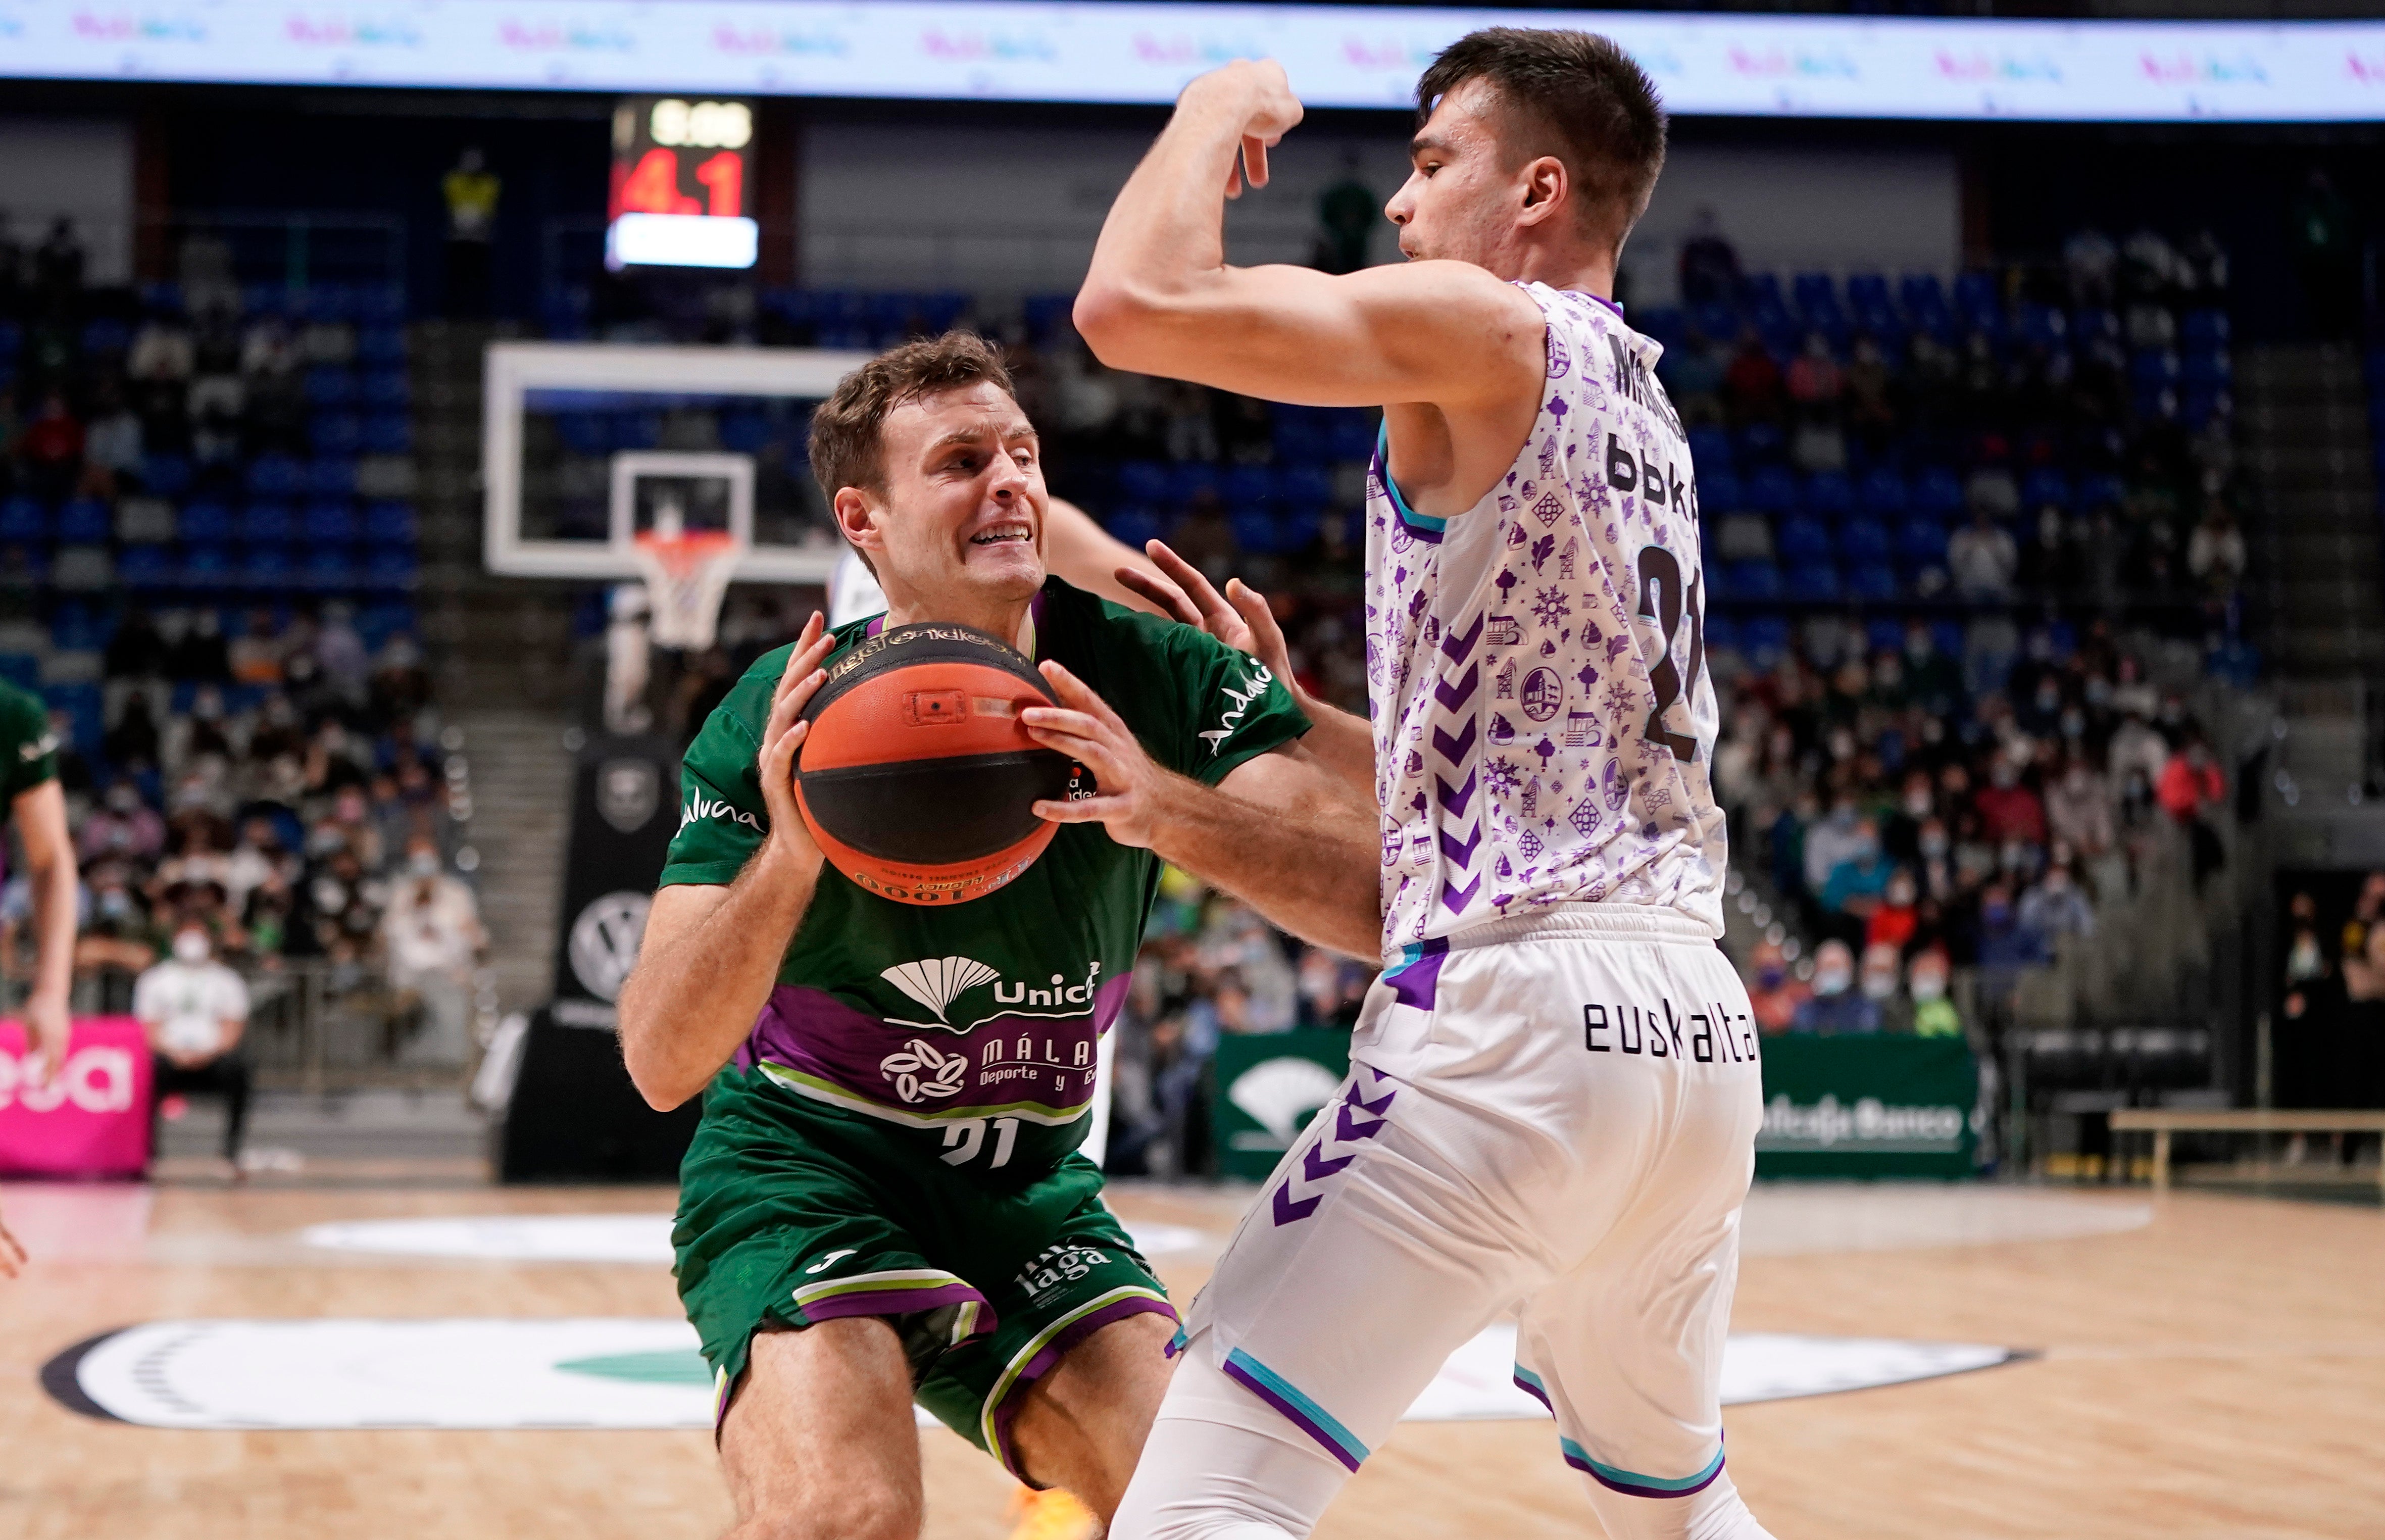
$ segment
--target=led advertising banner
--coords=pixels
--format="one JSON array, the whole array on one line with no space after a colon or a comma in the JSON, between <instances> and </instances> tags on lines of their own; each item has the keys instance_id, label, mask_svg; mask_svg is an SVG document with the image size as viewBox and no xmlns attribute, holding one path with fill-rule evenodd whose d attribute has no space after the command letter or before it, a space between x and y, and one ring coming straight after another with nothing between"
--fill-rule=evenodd
<instances>
[{"instance_id":1,"label":"led advertising banner","mask_svg":"<svg viewBox=\"0 0 2385 1540\"><path fill-rule=\"evenodd\" d=\"M0 0L0 77L366 85L1105 103L1168 103L1191 77L1229 59L1266 56L1282 60L1304 101L1324 107L1405 106L1424 62L1457 35L1480 25L1579 26L1613 35L1652 72L1674 113L1894 119L2169 121L2353 121L2385 119L2385 22L2087 22L1210 4L972 3L968 0L384 0L379 4L281 3L277 0Z\"/></svg>"}]
</instances>

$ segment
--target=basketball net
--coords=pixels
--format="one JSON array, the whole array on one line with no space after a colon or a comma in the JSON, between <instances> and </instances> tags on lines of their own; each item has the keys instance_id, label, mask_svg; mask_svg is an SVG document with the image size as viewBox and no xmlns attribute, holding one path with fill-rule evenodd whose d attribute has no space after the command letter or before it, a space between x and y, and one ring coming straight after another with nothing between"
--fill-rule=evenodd
<instances>
[{"instance_id":1,"label":"basketball net","mask_svg":"<svg viewBox=\"0 0 2385 1540\"><path fill-rule=\"evenodd\" d=\"M651 639L655 645L683 650L703 650L714 645L718 611L744 545L731 534L721 531L687 531L673 527L677 520L666 520L655 530L641 532L634 537L635 556L649 592Z\"/></svg>"}]
</instances>

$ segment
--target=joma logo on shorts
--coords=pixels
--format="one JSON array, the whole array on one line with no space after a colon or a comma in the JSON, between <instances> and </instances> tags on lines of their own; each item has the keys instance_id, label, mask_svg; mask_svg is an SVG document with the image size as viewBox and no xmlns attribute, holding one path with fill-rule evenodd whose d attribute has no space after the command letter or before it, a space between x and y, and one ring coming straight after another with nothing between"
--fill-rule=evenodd
<instances>
[{"instance_id":1,"label":"joma logo on shorts","mask_svg":"<svg viewBox=\"0 0 2385 1540\"><path fill-rule=\"evenodd\" d=\"M699 795L683 807L681 829L691 823L706 818L724 818L747 826L758 833L762 833L762 826L755 816L723 801L715 801Z\"/></svg>"}]
</instances>

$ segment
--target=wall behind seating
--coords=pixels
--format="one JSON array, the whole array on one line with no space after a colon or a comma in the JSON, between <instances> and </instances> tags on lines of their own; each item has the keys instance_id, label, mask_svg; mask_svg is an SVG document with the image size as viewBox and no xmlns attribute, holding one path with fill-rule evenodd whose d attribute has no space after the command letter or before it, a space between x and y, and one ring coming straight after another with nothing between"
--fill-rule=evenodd
<instances>
[{"instance_id":1,"label":"wall behind seating","mask_svg":"<svg viewBox=\"0 0 2385 1540\"><path fill-rule=\"evenodd\" d=\"M52 221L61 213L74 218L86 247L86 282L96 283L121 283L130 276L133 208L133 135L130 123L121 120L0 117L0 210L8 215L10 234L28 249L45 238Z\"/></svg>"}]
</instances>

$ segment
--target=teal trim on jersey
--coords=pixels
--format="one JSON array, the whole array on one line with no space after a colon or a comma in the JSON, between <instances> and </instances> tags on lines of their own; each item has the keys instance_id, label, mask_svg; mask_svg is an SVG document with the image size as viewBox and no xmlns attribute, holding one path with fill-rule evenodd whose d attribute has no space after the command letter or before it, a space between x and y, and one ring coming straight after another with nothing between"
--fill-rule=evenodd
<instances>
[{"instance_id":1,"label":"teal trim on jersey","mask_svg":"<svg viewBox=\"0 0 2385 1540\"><path fill-rule=\"evenodd\" d=\"M1294 1421L1314 1435L1337 1445L1353 1471L1368 1456L1369 1449L1324 1409L1292 1383L1237 1346L1228 1354L1227 1366L1257 1383L1294 1411Z\"/></svg>"},{"instance_id":2,"label":"teal trim on jersey","mask_svg":"<svg viewBox=\"0 0 2385 1540\"><path fill-rule=\"evenodd\" d=\"M1662 1493L1681 1493L1697 1489L1711 1482L1722 1465L1725 1454L1719 1449L1712 1461L1695 1475L1679 1479L1666 1479L1633 1472L1600 1462L1592 1457L1575 1441L1561 1436L1561 1446L1569 1462L1590 1471L1609 1484L1642 1488Z\"/></svg>"},{"instance_id":3,"label":"teal trim on jersey","mask_svg":"<svg viewBox=\"0 0 2385 1540\"><path fill-rule=\"evenodd\" d=\"M1393 482L1389 467L1388 442L1388 424L1379 424L1378 458L1381 468L1380 479L1390 501L1401 520L1412 528L1436 534L1445 532L1448 520L1419 515L1412 509Z\"/></svg>"},{"instance_id":4,"label":"teal trim on jersey","mask_svg":"<svg viewBox=\"0 0 2385 1540\"><path fill-rule=\"evenodd\" d=\"M1534 1372L1518 1363L1514 1366L1514 1378L1540 1396L1545 1406L1549 1401L1545 1382Z\"/></svg>"}]
</instances>

